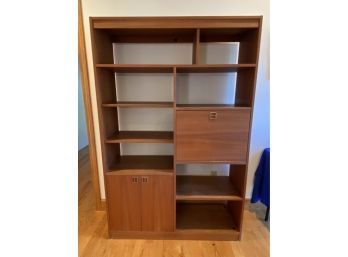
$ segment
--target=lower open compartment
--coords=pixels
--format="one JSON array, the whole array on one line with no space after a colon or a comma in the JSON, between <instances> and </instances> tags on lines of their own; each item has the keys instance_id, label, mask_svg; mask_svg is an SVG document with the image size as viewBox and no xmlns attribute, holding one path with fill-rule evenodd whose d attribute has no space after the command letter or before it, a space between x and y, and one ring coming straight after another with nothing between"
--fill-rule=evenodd
<instances>
[{"instance_id":1,"label":"lower open compartment","mask_svg":"<svg viewBox=\"0 0 348 257\"><path fill-rule=\"evenodd\" d=\"M194 238L202 240L240 240L240 235L243 201L177 201L176 206L176 232L186 239Z\"/></svg>"},{"instance_id":2,"label":"lower open compartment","mask_svg":"<svg viewBox=\"0 0 348 257\"><path fill-rule=\"evenodd\" d=\"M241 224L243 201L212 202L199 202L177 201L176 204L176 229L173 231L130 231L110 230L109 233L111 238L145 239L188 240L198 240L221 241L241 240Z\"/></svg>"}]
</instances>

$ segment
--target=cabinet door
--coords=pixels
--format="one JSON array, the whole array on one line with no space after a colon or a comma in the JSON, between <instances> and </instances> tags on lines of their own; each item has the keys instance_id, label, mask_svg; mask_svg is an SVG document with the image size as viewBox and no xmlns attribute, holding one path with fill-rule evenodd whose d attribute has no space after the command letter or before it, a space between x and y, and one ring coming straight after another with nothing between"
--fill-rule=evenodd
<instances>
[{"instance_id":1,"label":"cabinet door","mask_svg":"<svg viewBox=\"0 0 348 257\"><path fill-rule=\"evenodd\" d=\"M213 161L241 163L246 163L249 129L250 109L221 110L213 109L212 110L196 111L176 111L177 120L176 125L176 152L178 161Z\"/></svg>"},{"instance_id":2,"label":"cabinet door","mask_svg":"<svg viewBox=\"0 0 348 257\"><path fill-rule=\"evenodd\" d=\"M141 176L141 195L142 231L174 231L174 200L173 175L152 175L148 176Z\"/></svg>"},{"instance_id":3,"label":"cabinet door","mask_svg":"<svg viewBox=\"0 0 348 257\"><path fill-rule=\"evenodd\" d=\"M108 174L104 177L106 178L107 202L108 214L109 227L109 231L117 230L118 231L141 231L141 188L139 176L120 175Z\"/></svg>"}]
</instances>

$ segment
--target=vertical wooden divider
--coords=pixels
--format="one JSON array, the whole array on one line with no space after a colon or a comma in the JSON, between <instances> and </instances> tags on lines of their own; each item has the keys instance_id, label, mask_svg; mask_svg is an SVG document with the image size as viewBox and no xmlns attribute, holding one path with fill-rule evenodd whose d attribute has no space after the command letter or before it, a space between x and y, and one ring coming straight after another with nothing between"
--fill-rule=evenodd
<instances>
[{"instance_id":1,"label":"vertical wooden divider","mask_svg":"<svg viewBox=\"0 0 348 257\"><path fill-rule=\"evenodd\" d=\"M259 28L257 32L257 40L253 43L257 45L256 56L256 66L253 75L253 89L251 103L250 125L249 126L248 146L247 153L247 160L245 170L245 176L243 188L244 188L243 203L241 208L241 212L242 214L240 220L240 231L244 230L243 229L243 222L244 216L245 202L246 188L248 171L250 154L251 135L252 131L252 124L254 109L254 105L256 90L257 79L258 67L259 60L260 46L261 41L262 21L262 17L260 17L259 24ZM242 240L242 232L239 236L239 240Z\"/></svg>"},{"instance_id":2,"label":"vertical wooden divider","mask_svg":"<svg viewBox=\"0 0 348 257\"><path fill-rule=\"evenodd\" d=\"M247 165L230 165L229 172L229 178L231 182L238 192L239 194L243 199L241 202L229 201L228 202L228 208L234 220L238 230L241 232L242 230L242 226L244 210L245 200L246 185L247 171ZM241 238L241 234L240 233L239 238L240 239Z\"/></svg>"},{"instance_id":3,"label":"vertical wooden divider","mask_svg":"<svg viewBox=\"0 0 348 257\"><path fill-rule=\"evenodd\" d=\"M174 216L173 214L174 220L174 232L176 229L176 67L174 67L173 70L173 150L173 176L173 186L174 194L173 192L174 202Z\"/></svg>"},{"instance_id":4,"label":"vertical wooden divider","mask_svg":"<svg viewBox=\"0 0 348 257\"><path fill-rule=\"evenodd\" d=\"M105 132L104 126L102 108L102 97L100 93L101 89L100 84L100 73L97 68L96 65L98 62L100 58L97 51L98 47L97 40L97 36L94 29L92 24L92 20L90 18L90 29L92 45L93 65L94 70L96 95L98 108L98 120L100 135L101 147L102 155L106 157L107 154L104 143L105 139L104 130ZM102 159L103 167L103 172L108 169L107 161L107 157ZM104 180L104 185L106 184ZM106 191L105 194L107 194Z\"/></svg>"},{"instance_id":5,"label":"vertical wooden divider","mask_svg":"<svg viewBox=\"0 0 348 257\"><path fill-rule=\"evenodd\" d=\"M192 60L192 64L199 64L200 62L200 29L197 29L195 35L193 45L193 49L192 54L193 52Z\"/></svg>"},{"instance_id":6,"label":"vertical wooden divider","mask_svg":"<svg viewBox=\"0 0 348 257\"><path fill-rule=\"evenodd\" d=\"M229 170L229 178L235 189L238 191L239 195L240 196L244 198L246 189L246 184L245 184L247 169L246 170L246 165L232 165L231 163Z\"/></svg>"}]
</instances>

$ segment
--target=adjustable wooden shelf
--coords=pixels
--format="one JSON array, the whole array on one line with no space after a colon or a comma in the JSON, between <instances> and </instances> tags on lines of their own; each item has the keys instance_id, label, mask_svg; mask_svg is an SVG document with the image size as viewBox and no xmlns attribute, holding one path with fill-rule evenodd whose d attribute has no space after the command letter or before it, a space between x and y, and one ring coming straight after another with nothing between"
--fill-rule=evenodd
<instances>
[{"instance_id":1,"label":"adjustable wooden shelf","mask_svg":"<svg viewBox=\"0 0 348 257\"><path fill-rule=\"evenodd\" d=\"M95 79L107 205L109 237L114 238L192 239L201 240L241 240L252 117L258 61L262 17L121 17L90 17L90 23ZM122 75L133 76L140 74L169 76L172 99L157 100L121 99L117 77ZM173 129L160 130L156 129L124 129L120 113L125 110L139 110L158 111L172 109L171 117L166 116L173 124ZM169 155L145 153L143 155L127 153L122 146L128 144L173 145L173 153ZM178 165L223 165L228 168L224 175L180 174ZM215 77L220 81L223 76L228 76L224 84L235 87L233 94L229 91L218 95L233 100L227 101L207 100L220 90L219 82L211 82L210 78ZM189 83L196 79L196 91L187 89ZM232 56L223 52L227 49L234 49L237 53ZM134 87L136 91L142 86L142 79ZM157 91L145 92L156 97Z\"/></svg>"}]
</instances>

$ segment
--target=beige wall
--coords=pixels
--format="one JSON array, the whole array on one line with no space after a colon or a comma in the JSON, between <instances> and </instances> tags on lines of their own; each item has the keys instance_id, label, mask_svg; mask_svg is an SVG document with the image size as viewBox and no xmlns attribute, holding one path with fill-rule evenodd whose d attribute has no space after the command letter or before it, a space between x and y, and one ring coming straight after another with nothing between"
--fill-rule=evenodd
<instances>
[{"instance_id":1,"label":"beige wall","mask_svg":"<svg viewBox=\"0 0 348 257\"><path fill-rule=\"evenodd\" d=\"M252 181L260 156L261 152L264 148L269 147L270 142L269 135L269 32L269 1L251 0L220 0L216 1L206 0L173 0L169 1L161 0L143 0L139 1L131 0L82 0L83 15L84 19L86 42L87 57L89 69L94 120L97 121L96 97L94 87L94 76L93 72L89 22L89 16L222 16L245 15L263 15L263 28L261 42L261 47L255 106L253 124L251 143L247 188L247 196L250 196L252 188ZM105 198L102 170L101 154L99 132L99 127L95 124L98 165L99 170L101 197Z\"/></svg>"}]
</instances>

